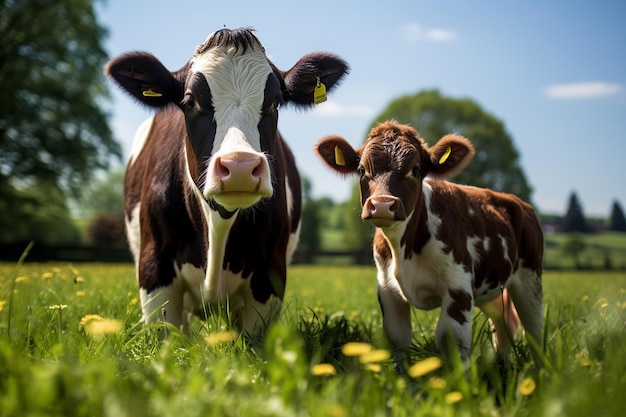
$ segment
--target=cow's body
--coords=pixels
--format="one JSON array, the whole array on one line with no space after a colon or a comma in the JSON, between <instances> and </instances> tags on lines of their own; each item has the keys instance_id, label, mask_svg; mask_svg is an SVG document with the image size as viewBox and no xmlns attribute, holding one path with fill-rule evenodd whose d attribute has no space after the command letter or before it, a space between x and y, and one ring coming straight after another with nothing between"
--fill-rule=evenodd
<instances>
[{"instance_id":1,"label":"cow's body","mask_svg":"<svg viewBox=\"0 0 626 417\"><path fill-rule=\"evenodd\" d=\"M342 138L335 136L325 138L317 145L317 151L331 168L345 174L357 171L360 175L362 217L377 226L373 245L378 274L379 301L384 315L383 322L386 333L396 348L411 346L410 305L426 310L442 307L436 331L436 343L440 349L448 350L447 336L451 334L463 359L468 360L471 344L471 315L476 305L486 312L496 328L496 341L501 351L508 343L506 327L514 334L517 327L517 313L527 333L540 345L542 330L542 273L543 239L539 222L532 207L515 196L486 189L454 184L441 179L459 172L470 160L474 152L469 142L462 137L451 135L444 137L432 148L427 147L412 128L388 121L373 129L362 148L355 150ZM509 294L517 312L509 302Z\"/></svg>"},{"instance_id":2,"label":"cow's body","mask_svg":"<svg viewBox=\"0 0 626 417\"><path fill-rule=\"evenodd\" d=\"M280 309L286 281L286 268L297 241L300 217L301 195L300 182L293 155L277 131L278 105L287 102L306 107L313 103L313 90L319 79L330 89L348 72L345 62L329 54L316 53L305 56L289 71L281 72L267 59L263 48L250 30L223 30L211 35L181 70L171 73L149 54L131 53L112 60L104 71L141 102L161 110L139 128L135 137L125 179L125 205L128 240L135 259L144 321L162 319L176 326L186 325L190 313L204 313L206 304L228 305L238 327L250 334L257 334Z\"/></svg>"}]
</instances>

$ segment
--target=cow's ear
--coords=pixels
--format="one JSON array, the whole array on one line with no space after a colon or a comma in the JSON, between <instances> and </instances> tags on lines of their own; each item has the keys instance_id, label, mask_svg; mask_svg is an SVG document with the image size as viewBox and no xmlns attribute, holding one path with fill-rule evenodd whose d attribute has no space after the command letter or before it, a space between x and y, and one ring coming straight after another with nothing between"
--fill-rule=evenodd
<instances>
[{"instance_id":1,"label":"cow's ear","mask_svg":"<svg viewBox=\"0 0 626 417\"><path fill-rule=\"evenodd\" d=\"M314 92L322 86L327 93L336 87L349 72L349 66L344 60L332 54L323 52L316 52L304 56L290 69L282 74L284 81L285 88L284 99L286 103L291 103L303 107L308 107L312 105L317 101Z\"/></svg>"},{"instance_id":2,"label":"cow's ear","mask_svg":"<svg viewBox=\"0 0 626 417\"><path fill-rule=\"evenodd\" d=\"M327 165L329 167L336 172L343 174L351 174L357 171L359 160L358 152L343 138L335 135L331 135L323 138L315 145L315 151Z\"/></svg>"},{"instance_id":3,"label":"cow's ear","mask_svg":"<svg viewBox=\"0 0 626 417\"><path fill-rule=\"evenodd\" d=\"M475 152L473 147L469 140L461 136L449 134L445 136L438 141L433 147L429 149L431 164L429 174L441 178L449 178L461 172L470 162Z\"/></svg>"},{"instance_id":4,"label":"cow's ear","mask_svg":"<svg viewBox=\"0 0 626 417\"><path fill-rule=\"evenodd\" d=\"M173 104L179 104L182 99L182 90L173 74L153 55L143 52L135 52L122 55L110 61L104 68L104 73L118 84L124 90L140 102L150 107L161 108Z\"/></svg>"}]
</instances>

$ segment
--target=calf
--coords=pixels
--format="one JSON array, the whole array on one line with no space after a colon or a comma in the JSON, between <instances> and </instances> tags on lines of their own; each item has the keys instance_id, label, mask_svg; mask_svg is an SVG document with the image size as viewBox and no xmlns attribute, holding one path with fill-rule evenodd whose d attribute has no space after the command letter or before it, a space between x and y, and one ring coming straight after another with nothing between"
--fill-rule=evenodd
<instances>
[{"instance_id":1,"label":"calf","mask_svg":"<svg viewBox=\"0 0 626 417\"><path fill-rule=\"evenodd\" d=\"M136 265L143 317L146 322L165 320L177 327L187 325L190 313L202 313L208 303L228 305L238 327L250 335L257 334L280 309L286 281L286 268L297 241L301 207L301 186L293 155L277 130L278 107L286 102L305 109L314 103L314 91L322 85L331 91L348 71L347 63L329 53L314 53L304 56L288 71L280 71L269 61L261 44L250 29L223 30L213 33L197 48L192 58L178 71L170 72L153 56L144 52L128 53L112 60L105 66L105 73L142 104L159 110L136 133L125 177L124 192L127 235Z\"/></svg>"},{"instance_id":2,"label":"calf","mask_svg":"<svg viewBox=\"0 0 626 417\"><path fill-rule=\"evenodd\" d=\"M323 139L316 145L316 151L330 168L341 174L359 173L362 210L361 217L376 226L373 248L377 271L379 301L383 314L383 327L395 348L411 346L410 305L426 310L442 307L435 337L438 348L448 353L448 338L454 341L465 364L469 356L471 341L471 319L474 306L480 307L491 318L496 330L496 340L500 351L507 346L506 325L515 335L517 315L509 304L506 289L514 304L527 334L540 346L542 331L542 273L543 237L538 219L532 207L515 196L486 189L454 184L443 180L458 173L468 164L475 151L467 139L456 135L446 135L430 149L411 127L388 121L373 128L363 146L356 151L342 137L330 136ZM403 354L398 351L397 360L403 360ZM503 311L506 316L504 321L499 316Z\"/></svg>"}]
</instances>

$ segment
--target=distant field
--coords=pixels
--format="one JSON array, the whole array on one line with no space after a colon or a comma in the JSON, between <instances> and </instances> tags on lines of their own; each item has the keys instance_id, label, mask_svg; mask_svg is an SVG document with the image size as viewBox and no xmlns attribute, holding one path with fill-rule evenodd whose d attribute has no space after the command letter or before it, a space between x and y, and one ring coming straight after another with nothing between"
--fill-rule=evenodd
<instances>
[{"instance_id":1,"label":"distant field","mask_svg":"<svg viewBox=\"0 0 626 417\"><path fill-rule=\"evenodd\" d=\"M626 272L547 272L544 281L546 316L545 368L539 370L528 363L529 347L520 340L506 367L496 367L485 320L478 314L474 321L474 346L470 371L466 376L458 367L443 367L414 378L397 376L385 353L388 347L382 333L373 267L293 266L290 271L283 314L263 341L235 340L218 317L195 321L192 335L186 338L170 328L167 342L160 341L158 325L151 329L137 323L140 316L133 265L79 264L26 264L16 271L14 263L0 265L0 415L24 416L280 416L467 416L621 416L626 402ZM432 334L439 311L413 313L414 339L411 363L436 355ZM383 355L370 363L342 354L342 346L351 341L368 342Z\"/></svg>"}]
</instances>

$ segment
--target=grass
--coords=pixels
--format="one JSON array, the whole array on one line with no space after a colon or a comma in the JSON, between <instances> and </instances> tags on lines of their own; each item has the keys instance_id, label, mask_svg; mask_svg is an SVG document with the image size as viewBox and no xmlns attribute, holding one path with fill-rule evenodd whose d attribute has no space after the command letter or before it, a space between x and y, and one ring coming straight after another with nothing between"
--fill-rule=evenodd
<instances>
[{"instance_id":1,"label":"grass","mask_svg":"<svg viewBox=\"0 0 626 417\"><path fill-rule=\"evenodd\" d=\"M382 318L377 304L374 267L292 266L282 316L268 331L264 340L247 340L232 335L223 318L212 317L205 321L195 320L191 336L184 336L170 328L166 342L160 339L162 328L139 325L140 310L132 265L80 264L25 264L20 266L0 263L0 415L5 416L236 416L464 416L620 416L626 403L626 273L550 272L545 274L544 293L546 307L545 366L538 370L528 360L530 348L520 339L504 364L495 358L483 316L474 317L472 364L467 373L452 363L416 376L436 355L433 338L438 312L413 311L414 345L410 355L415 377L396 375L382 331ZM382 357L363 364L364 357L346 356L345 344L357 341L366 343Z\"/></svg>"}]
</instances>

